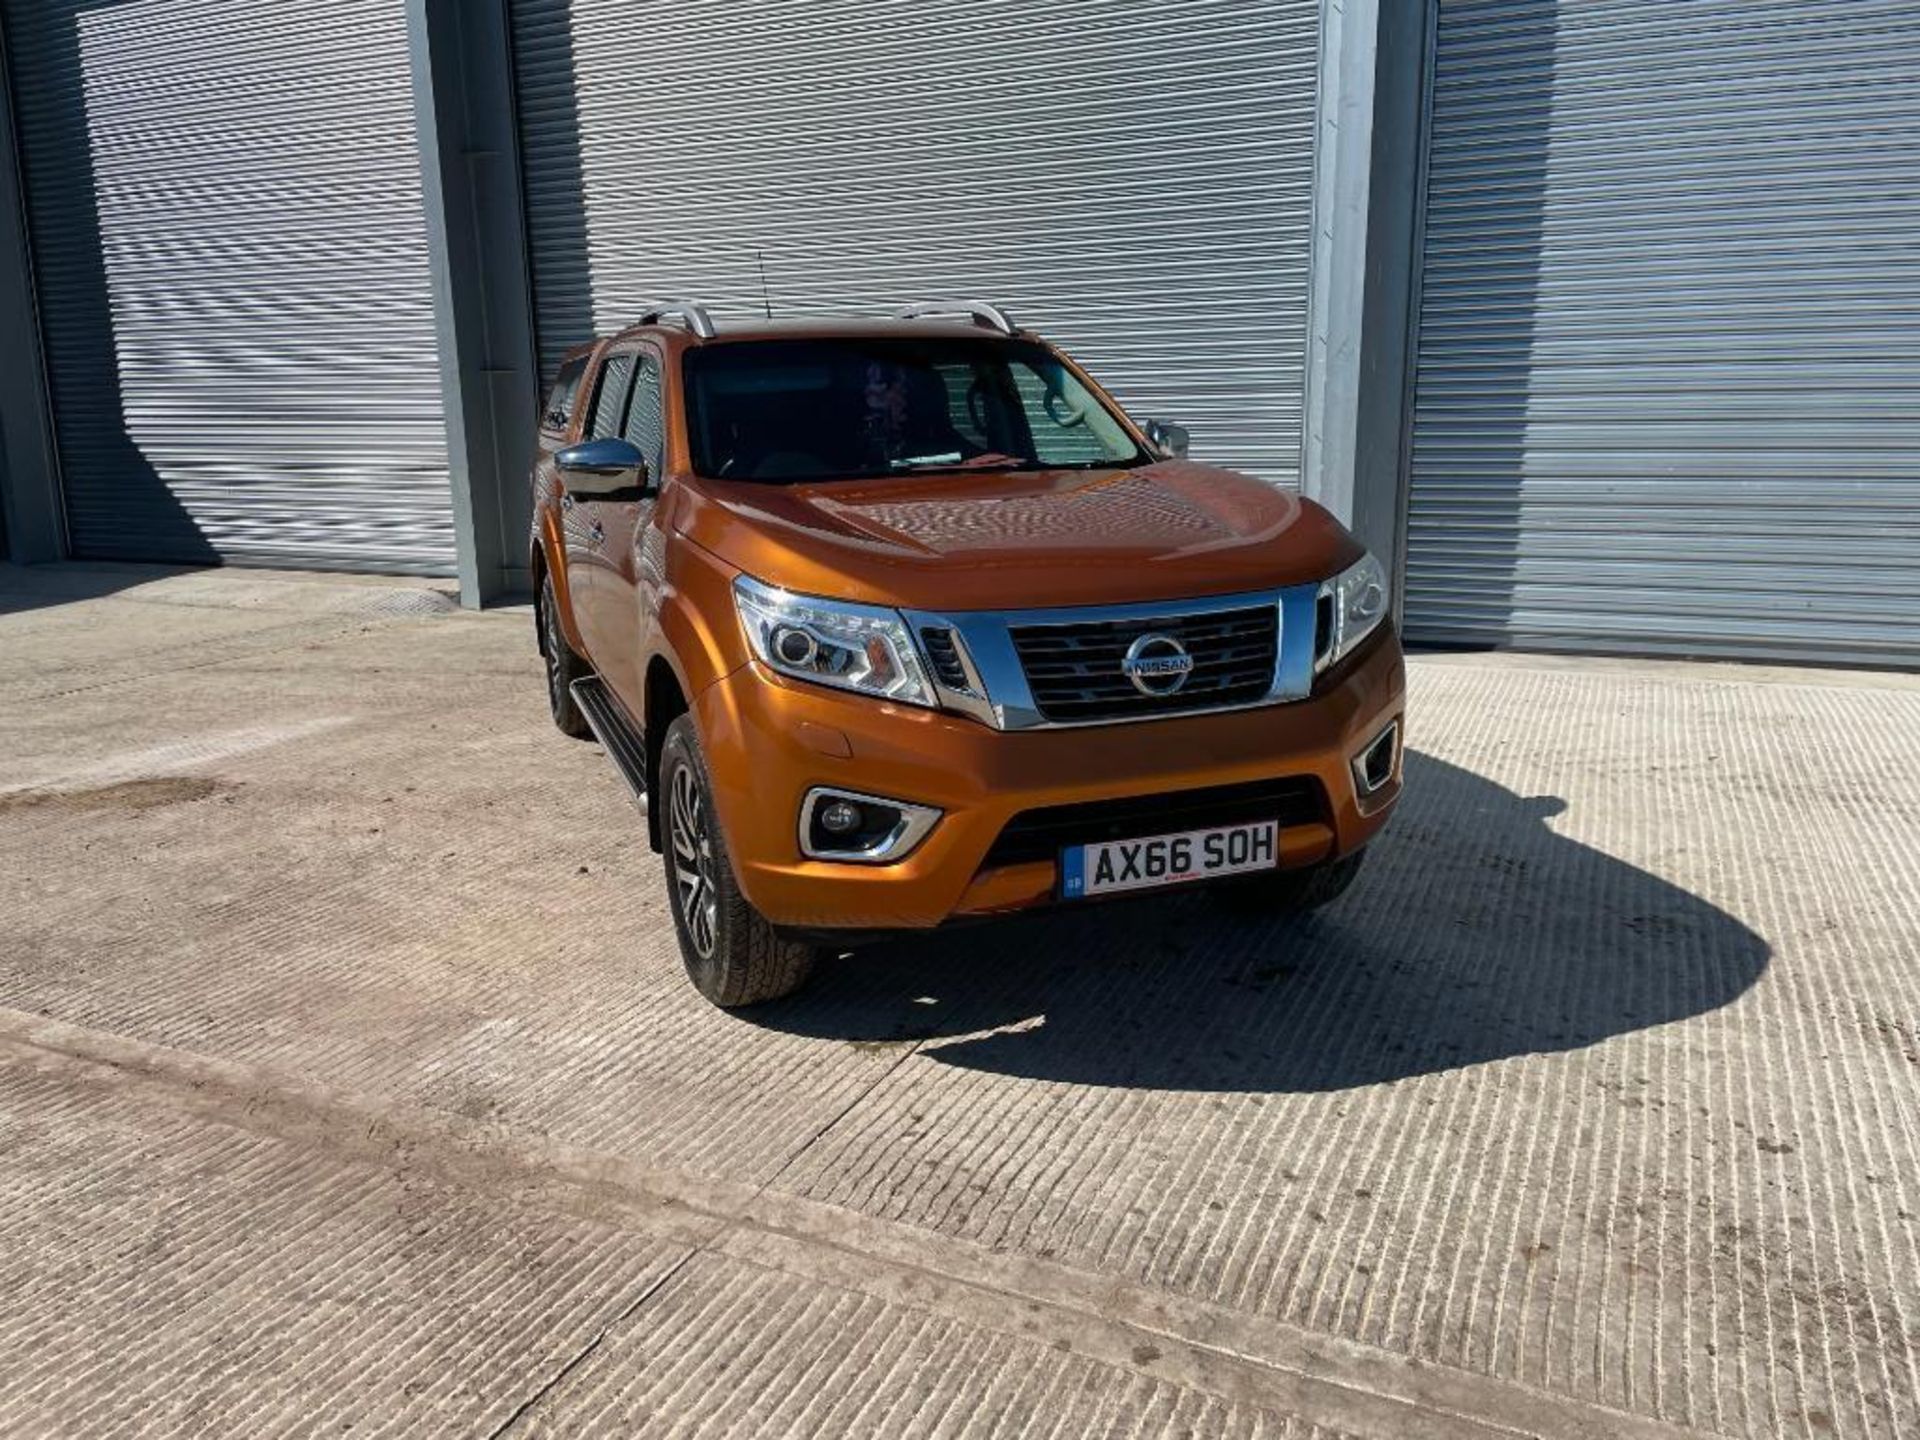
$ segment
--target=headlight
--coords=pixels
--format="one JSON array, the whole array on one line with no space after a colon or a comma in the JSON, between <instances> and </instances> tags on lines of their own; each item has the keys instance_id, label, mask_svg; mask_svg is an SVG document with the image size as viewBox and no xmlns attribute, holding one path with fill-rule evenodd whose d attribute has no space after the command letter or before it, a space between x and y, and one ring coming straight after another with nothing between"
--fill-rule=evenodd
<instances>
[{"instance_id":1,"label":"headlight","mask_svg":"<svg viewBox=\"0 0 1920 1440\"><path fill-rule=\"evenodd\" d=\"M1316 669L1324 669L1338 662L1377 628L1387 614L1389 598L1387 573L1380 561L1369 553L1342 573L1323 583L1319 594Z\"/></svg>"},{"instance_id":2,"label":"headlight","mask_svg":"<svg viewBox=\"0 0 1920 1440\"><path fill-rule=\"evenodd\" d=\"M905 622L894 610L791 594L742 575L733 582L736 604L748 641L758 659L781 674L895 701L934 707L933 689L922 668Z\"/></svg>"}]
</instances>

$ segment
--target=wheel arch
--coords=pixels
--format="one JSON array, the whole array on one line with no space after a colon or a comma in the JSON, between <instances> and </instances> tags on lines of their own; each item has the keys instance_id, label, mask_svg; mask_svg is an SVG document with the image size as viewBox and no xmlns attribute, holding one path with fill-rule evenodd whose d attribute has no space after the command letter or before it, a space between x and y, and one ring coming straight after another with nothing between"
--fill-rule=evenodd
<instances>
[{"instance_id":1,"label":"wheel arch","mask_svg":"<svg viewBox=\"0 0 1920 1440\"><path fill-rule=\"evenodd\" d=\"M537 608L543 582L551 575L553 582L559 622L563 636L576 653L591 662L574 615L569 577L551 515L543 513L538 519L529 548L530 581L536 600L536 632L540 631ZM540 654L545 655L544 634L539 634Z\"/></svg>"},{"instance_id":2,"label":"wheel arch","mask_svg":"<svg viewBox=\"0 0 1920 1440\"><path fill-rule=\"evenodd\" d=\"M537 650L542 658L546 658L548 651L545 626L542 622L538 607L539 599L548 570L543 545L536 539L530 546L529 563L530 583L536 602L534 620Z\"/></svg>"},{"instance_id":3,"label":"wheel arch","mask_svg":"<svg viewBox=\"0 0 1920 1440\"><path fill-rule=\"evenodd\" d=\"M653 800L647 807L649 844L656 853L663 849L659 782L660 760L667 729L676 717L689 712L690 706L683 684L665 655L656 653L649 662L644 681L644 737L647 793Z\"/></svg>"}]
</instances>

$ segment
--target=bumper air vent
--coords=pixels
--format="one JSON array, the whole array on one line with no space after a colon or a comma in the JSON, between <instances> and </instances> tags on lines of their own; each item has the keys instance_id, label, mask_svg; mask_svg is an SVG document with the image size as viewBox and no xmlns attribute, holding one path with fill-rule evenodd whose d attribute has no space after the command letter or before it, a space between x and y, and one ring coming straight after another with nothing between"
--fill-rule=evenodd
<instances>
[{"instance_id":1,"label":"bumper air vent","mask_svg":"<svg viewBox=\"0 0 1920 1440\"><path fill-rule=\"evenodd\" d=\"M950 628L929 626L920 630L920 637L938 683L949 690L965 693L973 693L966 668L961 658L955 634Z\"/></svg>"},{"instance_id":2,"label":"bumper air vent","mask_svg":"<svg viewBox=\"0 0 1920 1440\"><path fill-rule=\"evenodd\" d=\"M1309 775L1188 791L1137 796L1029 810L1017 814L999 834L982 864L983 869L1025 862L1055 859L1061 849L1069 846L1179 832L1275 818L1282 827L1325 822L1328 813L1321 784Z\"/></svg>"},{"instance_id":3,"label":"bumper air vent","mask_svg":"<svg viewBox=\"0 0 1920 1440\"><path fill-rule=\"evenodd\" d=\"M1316 597L1314 655L1316 672L1326 666L1334 644L1334 597L1330 591L1324 590Z\"/></svg>"}]
</instances>

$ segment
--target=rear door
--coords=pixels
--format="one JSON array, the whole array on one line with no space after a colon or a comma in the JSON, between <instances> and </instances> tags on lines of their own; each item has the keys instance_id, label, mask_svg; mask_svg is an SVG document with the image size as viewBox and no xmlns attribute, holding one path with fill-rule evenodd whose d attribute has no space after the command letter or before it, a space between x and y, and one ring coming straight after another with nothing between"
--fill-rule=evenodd
<instances>
[{"instance_id":1,"label":"rear door","mask_svg":"<svg viewBox=\"0 0 1920 1440\"><path fill-rule=\"evenodd\" d=\"M590 356L581 352L564 360L542 409L539 422L538 443L542 457L549 455L565 444L573 411Z\"/></svg>"},{"instance_id":2,"label":"rear door","mask_svg":"<svg viewBox=\"0 0 1920 1440\"><path fill-rule=\"evenodd\" d=\"M560 553L549 557L555 568L554 579L556 599L565 614L573 613L574 575L571 551L574 543L568 534L573 524L572 499L562 491L554 457L569 442L572 421L591 356L589 347L565 356L540 411L536 435L536 452L530 480L535 517L554 512L558 516ZM544 544L544 529L538 539Z\"/></svg>"}]
</instances>

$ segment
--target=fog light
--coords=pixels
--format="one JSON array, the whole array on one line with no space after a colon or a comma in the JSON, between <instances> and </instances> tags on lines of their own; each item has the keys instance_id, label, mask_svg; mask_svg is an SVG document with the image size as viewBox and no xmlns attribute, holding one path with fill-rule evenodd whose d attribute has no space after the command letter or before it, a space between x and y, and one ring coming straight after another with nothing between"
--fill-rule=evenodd
<instances>
[{"instance_id":1,"label":"fog light","mask_svg":"<svg viewBox=\"0 0 1920 1440\"><path fill-rule=\"evenodd\" d=\"M818 811L819 822L825 830L836 835L850 834L860 826L861 813L858 807L844 800L835 799Z\"/></svg>"},{"instance_id":2,"label":"fog light","mask_svg":"<svg viewBox=\"0 0 1920 1440\"><path fill-rule=\"evenodd\" d=\"M799 840L802 854L810 858L857 863L882 864L906 858L933 827L943 813L936 808L854 792L818 787L806 793L799 812Z\"/></svg>"}]
</instances>

